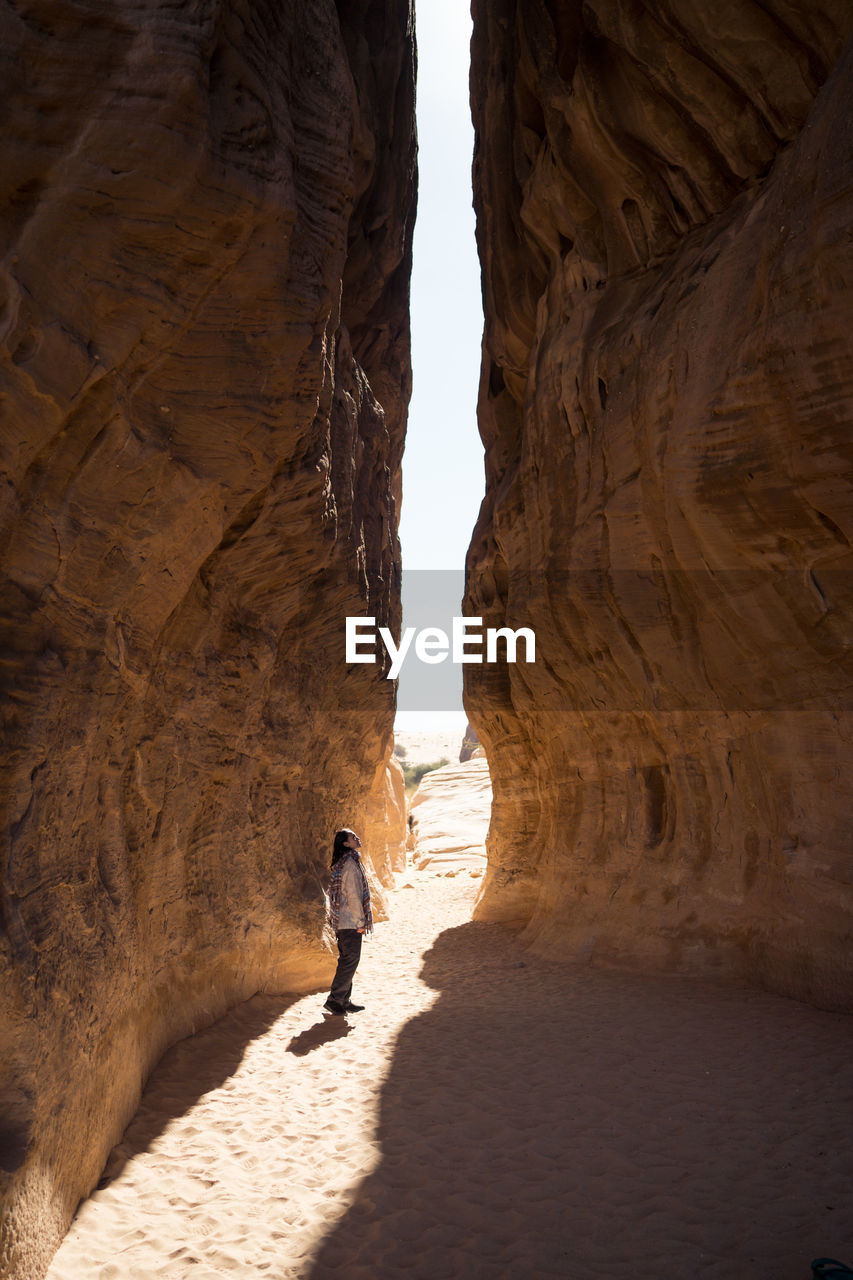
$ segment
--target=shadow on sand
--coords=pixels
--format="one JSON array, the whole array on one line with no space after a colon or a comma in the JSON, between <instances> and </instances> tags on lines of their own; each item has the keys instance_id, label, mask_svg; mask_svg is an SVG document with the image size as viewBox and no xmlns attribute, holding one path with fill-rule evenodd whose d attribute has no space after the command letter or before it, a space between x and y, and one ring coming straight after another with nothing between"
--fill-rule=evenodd
<instances>
[{"instance_id":1,"label":"shadow on sand","mask_svg":"<svg viewBox=\"0 0 853 1280\"><path fill-rule=\"evenodd\" d=\"M149 1077L138 1109L119 1143L110 1155L97 1188L102 1189L120 1175L128 1161L148 1149L172 1121L184 1115L206 1094L218 1088L238 1070L248 1045L262 1035L301 997L297 995L275 996L256 996L232 1009L210 1026L178 1042L166 1051Z\"/></svg>"},{"instance_id":2,"label":"shadow on sand","mask_svg":"<svg viewBox=\"0 0 853 1280\"><path fill-rule=\"evenodd\" d=\"M322 1019L292 1038L287 1046L287 1051L298 1056L304 1056L328 1043L346 1037L352 1029L345 1017L331 1017Z\"/></svg>"},{"instance_id":3,"label":"shadow on sand","mask_svg":"<svg viewBox=\"0 0 853 1280\"><path fill-rule=\"evenodd\" d=\"M378 1134L382 1160L315 1257L309 1280L389 1280L393 1277L474 1280L609 1277L613 1280L806 1280L814 1256L849 1254L853 1229L853 1161L845 1133L851 1118L851 1029L853 1021L754 990L686 978L565 968L530 958L497 927L473 923L443 932L425 957L422 978L442 993L435 1005L403 1028L382 1094Z\"/></svg>"}]
</instances>

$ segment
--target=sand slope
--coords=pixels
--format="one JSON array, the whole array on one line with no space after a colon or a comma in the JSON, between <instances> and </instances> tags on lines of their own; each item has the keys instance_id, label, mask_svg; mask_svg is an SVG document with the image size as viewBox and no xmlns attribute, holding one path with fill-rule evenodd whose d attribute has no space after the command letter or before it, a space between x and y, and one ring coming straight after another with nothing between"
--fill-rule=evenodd
<instances>
[{"instance_id":1,"label":"sand slope","mask_svg":"<svg viewBox=\"0 0 853 1280\"><path fill-rule=\"evenodd\" d=\"M108 1169L112 1179L84 1205L50 1271L51 1280L205 1280L267 1276L280 1280L381 1280L392 1277L526 1280L542 1276L623 1280L809 1280L812 1256L853 1256L853 1155L849 1140L853 1106L853 1020L745 989L676 978L561 969L525 955L497 926L468 922L477 880L422 872L392 895L393 919L377 927L355 982L368 1010L347 1020L322 1021L319 998L255 999L168 1054L150 1081L144 1104Z\"/></svg>"}]
</instances>

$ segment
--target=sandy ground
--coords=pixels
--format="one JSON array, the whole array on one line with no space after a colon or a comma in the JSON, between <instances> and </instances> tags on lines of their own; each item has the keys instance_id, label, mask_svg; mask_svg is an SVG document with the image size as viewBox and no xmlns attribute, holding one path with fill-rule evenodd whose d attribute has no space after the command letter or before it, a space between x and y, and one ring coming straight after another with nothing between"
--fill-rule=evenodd
<instances>
[{"instance_id":1,"label":"sandy ground","mask_svg":"<svg viewBox=\"0 0 853 1280\"><path fill-rule=\"evenodd\" d=\"M168 1053L150 1080L140 1111L111 1160L102 1187L82 1207L49 1272L51 1280L211 1280L221 1277L471 1280L610 1277L614 1280L808 1280L814 1256L853 1257L853 1052L853 1020L741 987L557 966L530 957L500 927L469 922L477 878L413 871L392 895L393 916L367 945L353 995L368 1006L362 1014L324 1021L320 997L256 998Z\"/></svg>"}]
</instances>

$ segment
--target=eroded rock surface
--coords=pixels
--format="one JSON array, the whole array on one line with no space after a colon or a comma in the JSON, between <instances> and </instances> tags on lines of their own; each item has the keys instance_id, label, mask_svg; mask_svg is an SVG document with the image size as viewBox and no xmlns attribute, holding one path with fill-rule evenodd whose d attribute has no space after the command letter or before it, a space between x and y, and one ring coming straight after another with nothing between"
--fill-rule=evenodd
<instances>
[{"instance_id":1,"label":"eroded rock surface","mask_svg":"<svg viewBox=\"0 0 853 1280\"><path fill-rule=\"evenodd\" d=\"M475 752L480 749L479 741L476 730L469 722L466 726L466 728L459 754L459 761L463 763L473 757Z\"/></svg>"},{"instance_id":2,"label":"eroded rock surface","mask_svg":"<svg viewBox=\"0 0 853 1280\"><path fill-rule=\"evenodd\" d=\"M405 781L403 770L398 759L392 754L386 763L382 762L370 791L362 843L383 883L392 883L394 873L405 868L406 863L407 823Z\"/></svg>"},{"instance_id":3,"label":"eroded rock surface","mask_svg":"<svg viewBox=\"0 0 853 1280\"><path fill-rule=\"evenodd\" d=\"M491 625L532 626L538 639L536 663L466 669L466 706L488 753L495 795L482 917L526 923L527 938L542 949L599 960L734 971L828 1007L853 1007L851 804L851 531L850 227L852 210L850 4L735 3L711 7L682 0L541 5L532 0L474 0L472 95L477 135L474 188L487 317L479 415L487 456L487 496L469 553L467 610Z\"/></svg>"},{"instance_id":4,"label":"eroded rock surface","mask_svg":"<svg viewBox=\"0 0 853 1280\"><path fill-rule=\"evenodd\" d=\"M40 1275L79 1198L91 1189L163 1047L257 990L291 990L326 979L330 961L320 947L320 890L335 826L363 824L392 746L392 687L377 668L344 668L342 619L350 613L399 622L398 504L405 411L409 393L408 288L414 195L413 34L409 0L205 0L193 6L85 6L30 0L0 13L0 62L4 94L0 285L4 749L0 787L3 808L0 1141L4 1203L1 1274L23 1280Z\"/></svg>"},{"instance_id":5,"label":"eroded rock surface","mask_svg":"<svg viewBox=\"0 0 853 1280\"><path fill-rule=\"evenodd\" d=\"M439 870L446 873L466 868L479 872L485 869L486 858L485 841L489 825L492 796L492 789L487 759L480 757L429 771L422 779L410 802L409 809L412 821L413 845L413 864L419 869Z\"/></svg>"}]
</instances>

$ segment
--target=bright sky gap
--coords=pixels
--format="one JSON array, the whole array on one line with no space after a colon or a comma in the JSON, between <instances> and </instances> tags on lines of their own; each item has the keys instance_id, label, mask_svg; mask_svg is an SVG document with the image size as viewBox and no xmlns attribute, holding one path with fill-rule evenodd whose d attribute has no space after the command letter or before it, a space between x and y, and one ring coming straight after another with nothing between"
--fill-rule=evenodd
<instances>
[{"instance_id":1,"label":"bright sky gap","mask_svg":"<svg viewBox=\"0 0 853 1280\"><path fill-rule=\"evenodd\" d=\"M468 95L471 25L468 0L432 0L417 7L418 74L419 196L414 245L411 297L413 386L403 467L403 500L400 529L404 570L461 571L484 491L483 451L475 420L483 320L471 185L473 136ZM459 722L464 731L466 718L461 709L461 672L458 668L458 711L398 712L397 729L425 728Z\"/></svg>"}]
</instances>

